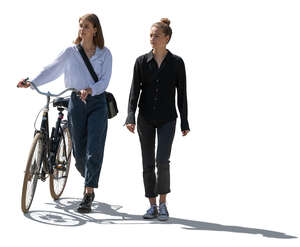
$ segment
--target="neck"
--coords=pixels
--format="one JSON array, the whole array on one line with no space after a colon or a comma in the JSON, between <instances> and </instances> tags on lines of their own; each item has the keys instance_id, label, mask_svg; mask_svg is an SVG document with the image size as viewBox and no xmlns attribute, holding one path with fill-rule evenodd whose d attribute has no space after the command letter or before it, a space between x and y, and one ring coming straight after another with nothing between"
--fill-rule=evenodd
<instances>
[{"instance_id":1,"label":"neck","mask_svg":"<svg viewBox=\"0 0 300 247\"><path fill-rule=\"evenodd\" d=\"M164 47L162 48L157 48L153 49L153 53L155 57L164 57L167 53L168 52L166 48Z\"/></svg>"},{"instance_id":2,"label":"neck","mask_svg":"<svg viewBox=\"0 0 300 247\"><path fill-rule=\"evenodd\" d=\"M91 50L91 49L95 48L95 44L94 44L93 40L86 40L82 39L81 44L83 48L87 50Z\"/></svg>"}]
</instances>

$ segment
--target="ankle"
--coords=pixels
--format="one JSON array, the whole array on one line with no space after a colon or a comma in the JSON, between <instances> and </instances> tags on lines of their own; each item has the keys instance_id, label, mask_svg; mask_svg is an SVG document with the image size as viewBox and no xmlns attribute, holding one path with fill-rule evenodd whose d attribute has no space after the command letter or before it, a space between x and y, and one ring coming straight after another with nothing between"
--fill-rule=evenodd
<instances>
[{"instance_id":1,"label":"ankle","mask_svg":"<svg viewBox=\"0 0 300 247\"><path fill-rule=\"evenodd\" d=\"M157 205L155 196L154 198L149 198L149 200L150 206Z\"/></svg>"},{"instance_id":2,"label":"ankle","mask_svg":"<svg viewBox=\"0 0 300 247\"><path fill-rule=\"evenodd\" d=\"M88 187L86 187L86 191L84 191L88 194L93 194L94 192L94 188Z\"/></svg>"}]
</instances>

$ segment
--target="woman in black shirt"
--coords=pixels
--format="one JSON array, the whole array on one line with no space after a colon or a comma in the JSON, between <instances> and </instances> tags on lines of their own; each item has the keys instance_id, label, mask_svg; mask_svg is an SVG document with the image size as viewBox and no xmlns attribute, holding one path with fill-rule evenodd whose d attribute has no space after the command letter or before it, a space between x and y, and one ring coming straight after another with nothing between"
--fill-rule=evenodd
<instances>
[{"instance_id":1,"label":"woman in black shirt","mask_svg":"<svg viewBox=\"0 0 300 247\"><path fill-rule=\"evenodd\" d=\"M175 91L177 88L177 103L180 114L182 135L185 136L190 132L187 115L186 76L184 62L180 57L171 53L166 47L171 37L172 32L169 19L162 18L160 22L154 23L151 28L150 35L150 40L153 50L148 53L137 58L135 63L132 83L129 97L128 112L126 123L128 130L134 133L135 129L135 113L139 99L139 111L137 123L137 128L141 145L143 165L143 175L145 190L145 195L149 200L151 206L143 217L146 219L152 219L158 216L158 220L167 220L169 216L166 205L166 196L170 191L169 157L170 157L172 144L175 132L177 114L175 106ZM156 205L156 198L159 193L160 197L159 211ZM158 137L156 157L155 156L155 143L156 132ZM155 173L155 162L157 166L157 177Z\"/></svg>"}]
</instances>

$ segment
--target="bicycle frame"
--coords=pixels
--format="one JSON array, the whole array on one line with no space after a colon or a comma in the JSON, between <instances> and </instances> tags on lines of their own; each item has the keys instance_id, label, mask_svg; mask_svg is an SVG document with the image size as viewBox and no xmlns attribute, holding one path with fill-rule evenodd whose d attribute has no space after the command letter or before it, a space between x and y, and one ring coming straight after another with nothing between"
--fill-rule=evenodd
<instances>
[{"instance_id":1,"label":"bicycle frame","mask_svg":"<svg viewBox=\"0 0 300 247\"><path fill-rule=\"evenodd\" d=\"M51 137L49 130L49 120L48 116L50 101L50 97L58 97L68 91L73 91L77 92L77 90L72 88L67 89L62 92L58 94L53 94L49 92L45 93L40 91L32 81L31 83L32 87L40 94L47 96L47 102L45 106L44 106L40 130L36 130L34 134L38 133L42 133L42 140L44 153L43 151L42 156L42 163L41 180L45 182L46 174L53 174L53 169L55 165L55 160L58 147L60 138L60 134L62 134L61 124L64 116L63 112L62 114L63 109L58 108L59 111L58 116L56 123L55 129L52 130ZM64 143L65 141L64 136L62 136Z\"/></svg>"}]
</instances>

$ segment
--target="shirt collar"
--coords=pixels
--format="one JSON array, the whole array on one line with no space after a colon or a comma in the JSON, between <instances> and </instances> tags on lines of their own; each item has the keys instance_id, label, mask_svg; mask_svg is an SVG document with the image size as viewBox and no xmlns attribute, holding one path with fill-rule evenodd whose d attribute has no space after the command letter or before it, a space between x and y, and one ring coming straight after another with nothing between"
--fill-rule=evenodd
<instances>
[{"instance_id":1,"label":"shirt collar","mask_svg":"<svg viewBox=\"0 0 300 247\"><path fill-rule=\"evenodd\" d=\"M93 55L97 55L96 56L100 54L101 53L101 49L97 46L96 47L95 54Z\"/></svg>"},{"instance_id":2,"label":"shirt collar","mask_svg":"<svg viewBox=\"0 0 300 247\"><path fill-rule=\"evenodd\" d=\"M96 50L94 54L91 58L91 59L95 59L101 56L102 54L102 50L104 49L101 49L97 46L96 45Z\"/></svg>"},{"instance_id":3,"label":"shirt collar","mask_svg":"<svg viewBox=\"0 0 300 247\"><path fill-rule=\"evenodd\" d=\"M153 58L154 60L154 56L153 51L152 49L150 52L146 54L147 61L146 59L147 63L149 63ZM172 56L172 53L168 50L167 49L167 53L165 57L166 61Z\"/></svg>"},{"instance_id":4,"label":"shirt collar","mask_svg":"<svg viewBox=\"0 0 300 247\"><path fill-rule=\"evenodd\" d=\"M146 60L148 64L154 57L152 50L146 55L147 60Z\"/></svg>"}]
</instances>

